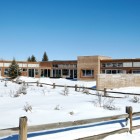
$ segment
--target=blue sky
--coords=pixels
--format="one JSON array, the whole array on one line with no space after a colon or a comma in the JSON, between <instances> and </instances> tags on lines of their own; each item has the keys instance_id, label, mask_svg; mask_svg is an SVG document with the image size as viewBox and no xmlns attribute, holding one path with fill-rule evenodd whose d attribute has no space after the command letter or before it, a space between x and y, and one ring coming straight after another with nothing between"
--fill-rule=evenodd
<instances>
[{"instance_id":1,"label":"blue sky","mask_svg":"<svg viewBox=\"0 0 140 140\"><path fill-rule=\"evenodd\" d=\"M0 59L12 60L14 56L18 60L27 60L27 56L35 55L39 62L42 58L44 51L46 51L50 60L73 60L77 59L77 56L100 55L109 56L113 58L140 58L140 0L0 0Z\"/></svg>"}]
</instances>

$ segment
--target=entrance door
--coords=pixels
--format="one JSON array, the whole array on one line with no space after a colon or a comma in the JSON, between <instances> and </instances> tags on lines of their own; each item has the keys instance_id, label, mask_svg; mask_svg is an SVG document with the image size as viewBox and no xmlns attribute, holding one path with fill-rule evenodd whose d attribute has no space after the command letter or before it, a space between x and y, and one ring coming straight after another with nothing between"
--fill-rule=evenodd
<instances>
[{"instance_id":1,"label":"entrance door","mask_svg":"<svg viewBox=\"0 0 140 140\"><path fill-rule=\"evenodd\" d=\"M73 78L73 70L70 70L70 78L74 79Z\"/></svg>"},{"instance_id":2,"label":"entrance door","mask_svg":"<svg viewBox=\"0 0 140 140\"><path fill-rule=\"evenodd\" d=\"M28 72L28 76L30 77L34 77L34 69L29 69Z\"/></svg>"}]
</instances>

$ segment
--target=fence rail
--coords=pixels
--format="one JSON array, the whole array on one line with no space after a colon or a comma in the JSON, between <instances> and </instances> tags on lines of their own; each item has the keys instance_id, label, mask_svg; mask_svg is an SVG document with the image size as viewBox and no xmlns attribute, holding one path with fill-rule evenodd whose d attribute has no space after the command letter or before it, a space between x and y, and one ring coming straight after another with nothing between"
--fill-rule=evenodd
<instances>
[{"instance_id":1,"label":"fence rail","mask_svg":"<svg viewBox=\"0 0 140 140\"><path fill-rule=\"evenodd\" d=\"M127 95L140 96L140 94L138 93L130 93L126 92L128 93L124 92L122 92L107 90L105 87L104 90L97 90L96 88L86 87L78 86L77 84L73 86L65 85L56 85L55 83L51 84L44 83L34 82L25 82L23 83L30 84L37 84L37 86L46 85L52 86L55 90L56 87L63 87L67 86L69 88L74 88L76 92L77 91L79 91L77 90L81 88L94 91L99 91L104 93L103 97L104 96L107 97L111 97L113 96L108 96L107 93L113 93ZM97 94L90 93L88 94L95 95ZM115 97L113 98L117 98L119 97Z\"/></svg>"},{"instance_id":2,"label":"fence rail","mask_svg":"<svg viewBox=\"0 0 140 140\"><path fill-rule=\"evenodd\" d=\"M78 140L100 140L110 135L117 134L115 133L119 134L124 133L129 131L129 129L127 128L124 128L110 132L104 133L97 135L87 137L83 138L75 139Z\"/></svg>"},{"instance_id":3,"label":"fence rail","mask_svg":"<svg viewBox=\"0 0 140 140\"><path fill-rule=\"evenodd\" d=\"M132 130L139 129L140 129L140 125L136 126L132 126L132 121L133 117L140 116L140 112L136 112L132 113L132 107L131 106L127 107L126 108L126 114L117 115L113 116L104 117L100 118L96 118L83 120L71 121L65 122L61 122L49 124L40 125L32 126L27 127L27 117L21 117L19 123L19 127L5 129L1 129L0 132L0 137L9 135L18 134L19 132L19 140L27 140L27 132L31 132L47 130L62 128L71 127L88 124L97 123L97 122L99 123L109 121L123 119L127 120L126 121L126 126L127 125L129 124L129 128L124 128L110 132L105 133L88 137L84 138L76 139L79 140L90 140L92 138L93 140L95 139L97 140L105 137L111 134L128 132L132 133ZM129 123L128 124L127 122L129 121Z\"/></svg>"}]
</instances>

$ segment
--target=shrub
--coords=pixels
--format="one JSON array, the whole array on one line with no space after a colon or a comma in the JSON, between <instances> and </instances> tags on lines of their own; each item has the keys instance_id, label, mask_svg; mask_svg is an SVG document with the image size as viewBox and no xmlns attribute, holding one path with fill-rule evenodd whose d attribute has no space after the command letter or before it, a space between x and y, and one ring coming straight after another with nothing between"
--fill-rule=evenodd
<instances>
[{"instance_id":1,"label":"shrub","mask_svg":"<svg viewBox=\"0 0 140 140\"><path fill-rule=\"evenodd\" d=\"M111 98L107 98L106 102L103 104L103 108L109 110L117 110L117 109L114 104L114 100L116 99Z\"/></svg>"},{"instance_id":2,"label":"shrub","mask_svg":"<svg viewBox=\"0 0 140 140\"><path fill-rule=\"evenodd\" d=\"M69 89L65 84L63 92L65 96L68 96L69 93Z\"/></svg>"},{"instance_id":3,"label":"shrub","mask_svg":"<svg viewBox=\"0 0 140 140\"><path fill-rule=\"evenodd\" d=\"M60 106L58 105L53 109L56 110L60 110Z\"/></svg>"},{"instance_id":4,"label":"shrub","mask_svg":"<svg viewBox=\"0 0 140 140\"><path fill-rule=\"evenodd\" d=\"M41 85L40 83L40 87L43 87L42 83Z\"/></svg>"},{"instance_id":5,"label":"shrub","mask_svg":"<svg viewBox=\"0 0 140 140\"><path fill-rule=\"evenodd\" d=\"M5 83L4 86L7 87L7 81L5 79Z\"/></svg>"},{"instance_id":6,"label":"shrub","mask_svg":"<svg viewBox=\"0 0 140 140\"><path fill-rule=\"evenodd\" d=\"M95 107L96 106L103 107L104 109L111 110L117 110L120 108L115 107L114 103L115 99L114 98L104 97L103 97L101 93L97 92L96 95L97 93L97 98L94 102Z\"/></svg>"},{"instance_id":7,"label":"shrub","mask_svg":"<svg viewBox=\"0 0 140 140\"><path fill-rule=\"evenodd\" d=\"M89 94L89 90L88 89L84 89L82 92L86 94Z\"/></svg>"},{"instance_id":8,"label":"shrub","mask_svg":"<svg viewBox=\"0 0 140 140\"><path fill-rule=\"evenodd\" d=\"M14 94L13 98L14 97L19 97L20 95L21 94L18 93Z\"/></svg>"},{"instance_id":9,"label":"shrub","mask_svg":"<svg viewBox=\"0 0 140 140\"><path fill-rule=\"evenodd\" d=\"M39 81L37 81L37 86L39 86Z\"/></svg>"},{"instance_id":10,"label":"shrub","mask_svg":"<svg viewBox=\"0 0 140 140\"><path fill-rule=\"evenodd\" d=\"M137 96L133 96L132 100L130 100L134 103L139 103L140 102L140 98Z\"/></svg>"},{"instance_id":11,"label":"shrub","mask_svg":"<svg viewBox=\"0 0 140 140\"><path fill-rule=\"evenodd\" d=\"M13 97L18 97L22 94L25 95L27 94L27 87L24 85L22 85L16 92L16 94L13 93L15 92L10 90L10 96Z\"/></svg>"},{"instance_id":12,"label":"shrub","mask_svg":"<svg viewBox=\"0 0 140 140\"><path fill-rule=\"evenodd\" d=\"M97 97L97 98L94 102L95 107L96 106L100 106L101 108L102 104L102 94L97 91L96 93Z\"/></svg>"},{"instance_id":13,"label":"shrub","mask_svg":"<svg viewBox=\"0 0 140 140\"><path fill-rule=\"evenodd\" d=\"M44 96L48 93L47 92L45 89L42 89L42 92Z\"/></svg>"},{"instance_id":14,"label":"shrub","mask_svg":"<svg viewBox=\"0 0 140 140\"><path fill-rule=\"evenodd\" d=\"M28 102L26 102L26 106L25 104L23 110L26 112L30 111L31 113L32 111L32 107L29 103L28 105Z\"/></svg>"},{"instance_id":15,"label":"shrub","mask_svg":"<svg viewBox=\"0 0 140 140\"><path fill-rule=\"evenodd\" d=\"M16 93L12 90L11 89L9 93L10 97L14 97L14 93Z\"/></svg>"},{"instance_id":16,"label":"shrub","mask_svg":"<svg viewBox=\"0 0 140 140\"><path fill-rule=\"evenodd\" d=\"M23 84L20 88L20 90L19 88L20 93L21 95L21 93L25 95L26 93L27 95L27 87Z\"/></svg>"},{"instance_id":17,"label":"shrub","mask_svg":"<svg viewBox=\"0 0 140 140\"><path fill-rule=\"evenodd\" d=\"M74 115L74 112L72 111L68 113L71 115Z\"/></svg>"}]
</instances>

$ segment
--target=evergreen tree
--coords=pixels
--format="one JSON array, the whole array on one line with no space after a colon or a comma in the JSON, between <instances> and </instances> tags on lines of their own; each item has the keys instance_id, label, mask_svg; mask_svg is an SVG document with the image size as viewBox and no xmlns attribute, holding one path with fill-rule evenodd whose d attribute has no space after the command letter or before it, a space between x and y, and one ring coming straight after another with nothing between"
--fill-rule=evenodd
<instances>
[{"instance_id":1,"label":"evergreen tree","mask_svg":"<svg viewBox=\"0 0 140 140\"><path fill-rule=\"evenodd\" d=\"M31 61L30 55L27 60L28 62L32 62Z\"/></svg>"},{"instance_id":2,"label":"evergreen tree","mask_svg":"<svg viewBox=\"0 0 140 140\"><path fill-rule=\"evenodd\" d=\"M36 59L34 55L32 55L30 60L32 61L30 62L36 62Z\"/></svg>"},{"instance_id":3,"label":"evergreen tree","mask_svg":"<svg viewBox=\"0 0 140 140\"><path fill-rule=\"evenodd\" d=\"M13 78L12 79L17 77L17 76L21 75L20 68L19 70L19 65L17 64L15 59L14 58L10 66L9 67L8 73L9 77Z\"/></svg>"},{"instance_id":4,"label":"evergreen tree","mask_svg":"<svg viewBox=\"0 0 140 140\"><path fill-rule=\"evenodd\" d=\"M43 55L42 61L48 61L48 57L45 51Z\"/></svg>"}]
</instances>

